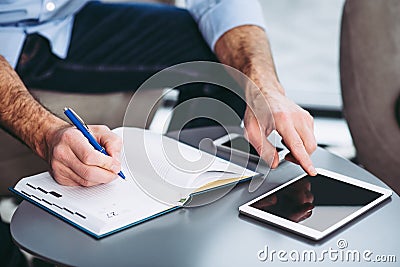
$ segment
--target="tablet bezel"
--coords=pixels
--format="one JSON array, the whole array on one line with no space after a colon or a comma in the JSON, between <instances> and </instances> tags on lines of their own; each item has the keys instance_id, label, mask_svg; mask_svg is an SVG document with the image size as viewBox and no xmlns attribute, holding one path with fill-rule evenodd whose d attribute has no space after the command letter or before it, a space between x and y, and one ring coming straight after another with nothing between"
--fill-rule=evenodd
<instances>
[{"instance_id":1,"label":"tablet bezel","mask_svg":"<svg viewBox=\"0 0 400 267\"><path fill-rule=\"evenodd\" d=\"M324 175L332 179L334 179L382 194L381 196L336 223L323 231L319 231L311 228L278 216L252 207L250 205L267 196L272 194L306 176L308 175L305 173L274 189L239 207L239 212L254 218L277 226L299 234L314 240L319 240L331 233L375 206L391 196L392 195L392 191L351 177L320 168L316 168L318 174Z\"/></svg>"}]
</instances>

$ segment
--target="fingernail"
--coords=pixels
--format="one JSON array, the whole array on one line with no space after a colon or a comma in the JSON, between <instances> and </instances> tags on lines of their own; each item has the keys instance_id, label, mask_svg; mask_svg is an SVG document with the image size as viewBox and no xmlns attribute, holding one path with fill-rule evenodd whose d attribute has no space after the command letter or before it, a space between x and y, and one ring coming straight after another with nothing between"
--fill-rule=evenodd
<instances>
[{"instance_id":1,"label":"fingernail","mask_svg":"<svg viewBox=\"0 0 400 267\"><path fill-rule=\"evenodd\" d=\"M117 165L112 165L111 167L111 171L115 173L119 173L120 169Z\"/></svg>"},{"instance_id":2,"label":"fingernail","mask_svg":"<svg viewBox=\"0 0 400 267\"><path fill-rule=\"evenodd\" d=\"M317 172L315 168L313 168L315 167L311 165L309 168L310 171L312 175L315 175L313 176L317 175Z\"/></svg>"}]
</instances>

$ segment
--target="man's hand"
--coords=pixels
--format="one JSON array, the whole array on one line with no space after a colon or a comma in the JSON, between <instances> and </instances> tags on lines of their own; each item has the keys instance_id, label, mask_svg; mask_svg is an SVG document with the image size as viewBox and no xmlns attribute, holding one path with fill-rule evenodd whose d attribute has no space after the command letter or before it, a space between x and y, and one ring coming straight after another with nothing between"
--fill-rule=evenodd
<instances>
[{"instance_id":1,"label":"man's hand","mask_svg":"<svg viewBox=\"0 0 400 267\"><path fill-rule=\"evenodd\" d=\"M106 183L116 178L121 168L119 160L119 155L122 145L121 139L113 133L105 126L91 126L90 128L97 140L106 150L111 156L107 156L97 151L91 146L86 138L76 129L47 110L34 99L28 91L18 75L8 63L4 57L0 56L0 126L18 138L31 148L33 151L50 164L50 171L55 180L61 184L66 185L75 185L90 186L102 183Z\"/></svg>"},{"instance_id":2,"label":"man's hand","mask_svg":"<svg viewBox=\"0 0 400 267\"><path fill-rule=\"evenodd\" d=\"M297 105L292 101L286 97L283 89L278 80L266 35L262 29L256 26L247 25L234 28L227 32L216 42L215 51L221 63L229 65L239 70L249 77L256 85L248 85L245 90L247 106L244 120L245 124L246 135L250 142L257 150L261 157L274 168L278 165L278 155L275 149L266 139L269 134L276 128L290 152L286 159L301 165L306 172L311 175L317 174L311 160L310 155L316 150L316 142L313 131L314 131L313 120L309 113Z\"/></svg>"},{"instance_id":3,"label":"man's hand","mask_svg":"<svg viewBox=\"0 0 400 267\"><path fill-rule=\"evenodd\" d=\"M90 129L97 141L104 147L110 156L107 156L100 152L94 149L80 131L72 127L63 127L59 128L55 131L50 131L46 137L48 150L47 157L50 167L50 171L54 179L61 184L71 186L77 185L86 186L91 186L104 183L108 183L116 178L118 173L121 169L121 165L119 161L119 157L122 146L122 140L106 126L89 126Z\"/></svg>"},{"instance_id":4,"label":"man's hand","mask_svg":"<svg viewBox=\"0 0 400 267\"><path fill-rule=\"evenodd\" d=\"M244 118L246 135L250 142L257 150L260 156L273 168L278 167L278 155L275 148L265 139L275 128L282 137L284 143L291 152L286 156L285 159L297 164L301 165L306 172L311 175L316 175L317 173L309 156L316 150L316 141L313 132L314 131L313 118L308 112L301 108L292 101L279 92L272 93L274 94L266 93L257 94L257 96L249 96L253 100L248 103ZM254 98L262 98L255 101Z\"/></svg>"}]
</instances>

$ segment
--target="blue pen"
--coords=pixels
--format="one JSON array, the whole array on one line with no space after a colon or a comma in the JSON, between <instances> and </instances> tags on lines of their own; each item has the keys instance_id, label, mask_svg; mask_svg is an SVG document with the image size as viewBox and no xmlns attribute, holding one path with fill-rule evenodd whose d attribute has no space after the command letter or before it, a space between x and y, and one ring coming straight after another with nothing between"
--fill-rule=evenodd
<instances>
[{"instance_id":1,"label":"blue pen","mask_svg":"<svg viewBox=\"0 0 400 267\"><path fill-rule=\"evenodd\" d=\"M64 108L64 113L77 128L88 140L91 145L97 150L102 153L108 156L109 156L104 147L101 146L92 135L89 131L88 127L82 119L70 108ZM121 178L125 179L125 175L124 175L121 170L118 174Z\"/></svg>"}]
</instances>

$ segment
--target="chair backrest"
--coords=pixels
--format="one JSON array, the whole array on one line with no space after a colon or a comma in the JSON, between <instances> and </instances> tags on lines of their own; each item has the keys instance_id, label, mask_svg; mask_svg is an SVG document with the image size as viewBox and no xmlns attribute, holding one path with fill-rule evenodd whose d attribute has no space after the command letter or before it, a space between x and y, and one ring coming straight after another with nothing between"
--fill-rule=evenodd
<instances>
[{"instance_id":1,"label":"chair backrest","mask_svg":"<svg viewBox=\"0 0 400 267\"><path fill-rule=\"evenodd\" d=\"M397 121L398 111L396 104L400 95L400 0L347 0L343 11L340 48L340 64L341 82L344 111L355 145L359 162L368 170L377 176L396 191L400 193L400 127Z\"/></svg>"}]
</instances>

